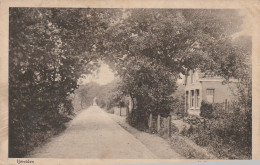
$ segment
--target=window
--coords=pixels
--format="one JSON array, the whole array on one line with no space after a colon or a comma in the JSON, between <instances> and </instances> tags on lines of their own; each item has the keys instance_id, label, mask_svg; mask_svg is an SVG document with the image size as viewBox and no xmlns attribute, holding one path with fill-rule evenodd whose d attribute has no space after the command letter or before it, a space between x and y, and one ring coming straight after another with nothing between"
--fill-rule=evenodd
<instances>
[{"instance_id":1,"label":"window","mask_svg":"<svg viewBox=\"0 0 260 165\"><path fill-rule=\"evenodd\" d=\"M200 96L199 89L196 89L196 95L195 99L196 103L196 107L199 108L200 106Z\"/></svg>"},{"instance_id":2,"label":"window","mask_svg":"<svg viewBox=\"0 0 260 165\"><path fill-rule=\"evenodd\" d=\"M191 107L194 107L194 90L191 90Z\"/></svg>"},{"instance_id":3,"label":"window","mask_svg":"<svg viewBox=\"0 0 260 165\"><path fill-rule=\"evenodd\" d=\"M207 89L206 92L206 98L208 102L213 103L214 103L214 96L215 90L213 89Z\"/></svg>"},{"instance_id":4,"label":"window","mask_svg":"<svg viewBox=\"0 0 260 165\"><path fill-rule=\"evenodd\" d=\"M188 110L189 106L188 100L189 98L189 91L186 91L185 102L186 112Z\"/></svg>"}]
</instances>

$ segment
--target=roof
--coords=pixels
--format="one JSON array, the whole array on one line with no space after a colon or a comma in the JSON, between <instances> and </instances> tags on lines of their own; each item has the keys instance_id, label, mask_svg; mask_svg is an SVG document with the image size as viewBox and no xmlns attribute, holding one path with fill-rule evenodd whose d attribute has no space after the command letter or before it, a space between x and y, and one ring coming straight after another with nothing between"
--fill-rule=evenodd
<instances>
[{"instance_id":1,"label":"roof","mask_svg":"<svg viewBox=\"0 0 260 165\"><path fill-rule=\"evenodd\" d=\"M198 81L222 81L224 80L223 77L217 75L212 71L208 70L204 72L200 72L202 71L198 69L195 71L198 75ZM190 71L188 75L185 75L184 85L188 84L187 83L188 76L190 76Z\"/></svg>"},{"instance_id":2,"label":"roof","mask_svg":"<svg viewBox=\"0 0 260 165\"><path fill-rule=\"evenodd\" d=\"M205 78L218 79L222 79L223 77L217 75L212 71L206 70L208 71L202 72L199 70L197 70L197 72L200 80L201 79Z\"/></svg>"}]
</instances>

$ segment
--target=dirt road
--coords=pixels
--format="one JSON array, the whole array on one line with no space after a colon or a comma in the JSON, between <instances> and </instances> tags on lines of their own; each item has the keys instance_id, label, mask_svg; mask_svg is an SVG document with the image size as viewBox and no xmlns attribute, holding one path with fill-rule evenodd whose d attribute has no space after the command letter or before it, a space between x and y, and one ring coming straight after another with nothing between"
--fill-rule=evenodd
<instances>
[{"instance_id":1,"label":"dirt road","mask_svg":"<svg viewBox=\"0 0 260 165\"><path fill-rule=\"evenodd\" d=\"M152 158L156 158L156 156L131 134L126 131L110 118L106 112L105 112L97 106L92 106L89 108L84 110L80 113L69 123L69 127L63 133L56 137L55 137L48 143L41 148L36 149L33 155L28 157L43 158L119 158L123 159L125 158L129 159L134 158L139 159L137 158L147 159Z\"/></svg>"}]
</instances>

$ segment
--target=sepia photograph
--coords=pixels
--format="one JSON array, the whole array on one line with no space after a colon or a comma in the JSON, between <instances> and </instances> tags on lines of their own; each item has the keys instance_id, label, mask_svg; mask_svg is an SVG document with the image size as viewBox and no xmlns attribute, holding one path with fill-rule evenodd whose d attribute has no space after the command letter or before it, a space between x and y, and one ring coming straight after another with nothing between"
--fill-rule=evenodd
<instances>
[{"instance_id":1,"label":"sepia photograph","mask_svg":"<svg viewBox=\"0 0 260 165\"><path fill-rule=\"evenodd\" d=\"M10 7L9 12L9 135L8 154L9 158L81 158L104 159L252 159L252 36L248 33L247 16L243 10L233 9L167 9L135 8L28 8Z\"/></svg>"},{"instance_id":2,"label":"sepia photograph","mask_svg":"<svg viewBox=\"0 0 260 165\"><path fill-rule=\"evenodd\" d=\"M0 0L0 161L0 165L44 164L57 165L77 164L82 165L172 163L213 163L234 162L247 164L260 158L260 103L258 99L260 95L260 46L260 1L256 0L163 0L159 1L153 0L101 0L97 1L85 0L21 0Z\"/></svg>"}]
</instances>

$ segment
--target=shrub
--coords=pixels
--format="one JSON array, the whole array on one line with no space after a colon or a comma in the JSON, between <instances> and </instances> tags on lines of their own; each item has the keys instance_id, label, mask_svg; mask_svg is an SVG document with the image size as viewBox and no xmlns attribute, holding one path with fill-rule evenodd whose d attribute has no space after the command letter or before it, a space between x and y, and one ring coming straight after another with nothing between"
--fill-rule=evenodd
<instances>
[{"instance_id":1,"label":"shrub","mask_svg":"<svg viewBox=\"0 0 260 165\"><path fill-rule=\"evenodd\" d=\"M51 111L51 110L40 113L45 109L38 109L34 107L30 109L26 108L23 112L22 118L18 120L18 116L14 113L10 113L10 118L15 119L10 122L9 141L9 157L16 157L16 158L25 156L32 151L35 147L40 145L53 135L55 135L59 133L66 128L64 124L72 119L67 115L72 113L69 111L73 108L71 104L71 100L69 100L58 106L60 110ZM23 110L22 108L17 110Z\"/></svg>"},{"instance_id":2,"label":"shrub","mask_svg":"<svg viewBox=\"0 0 260 165\"><path fill-rule=\"evenodd\" d=\"M216 119L217 118L222 118L227 114L226 110L225 112L224 103L214 103L213 108L214 109L212 113L212 117Z\"/></svg>"},{"instance_id":3,"label":"shrub","mask_svg":"<svg viewBox=\"0 0 260 165\"><path fill-rule=\"evenodd\" d=\"M239 159L250 159L252 153L251 148L252 150L252 143L251 139L252 135L252 124L251 126L252 119L250 114L240 113L223 113L221 117L215 118L210 118L210 124L207 124L207 126L205 129L203 123L197 124L193 129L192 134L186 132L185 136L190 136L193 141L197 144L201 146L208 146L214 154L220 158Z\"/></svg>"},{"instance_id":4,"label":"shrub","mask_svg":"<svg viewBox=\"0 0 260 165\"><path fill-rule=\"evenodd\" d=\"M203 100L201 104L200 111L200 116L206 118L210 119L211 118L214 116L212 115L213 109L213 105L210 103Z\"/></svg>"},{"instance_id":5,"label":"shrub","mask_svg":"<svg viewBox=\"0 0 260 165\"><path fill-rule=\"evenodd\" d=\"M184 85L179 85L177 89L174 93L173 95L173 99L171 105L171 107L170 107L174 114L178 115L179 116L184 117L186 114L185 107L184 109L185 105L185 93L182 91L186 90L184 89Z\"/></svg>"},{"instance_id":6,"label":"shrub","mask_svg":"<svg viewBox=\"0 0 260 165\"><path fill-rule=\"evenodd\" d=\"M146 130L148 127L148 115L145 113L140 109L133 109L129 114L126 119L129 124L134 127L140 130Z\"/></svg>"}]
</instances>

